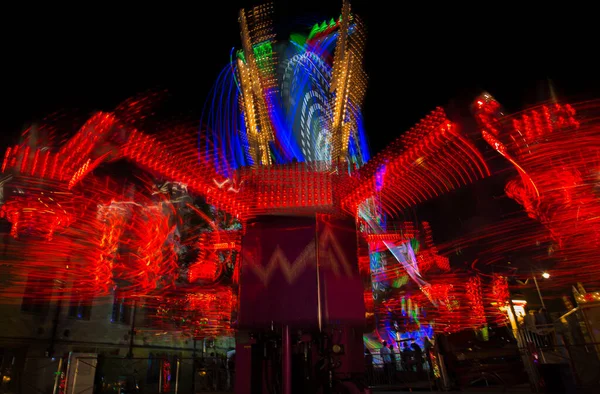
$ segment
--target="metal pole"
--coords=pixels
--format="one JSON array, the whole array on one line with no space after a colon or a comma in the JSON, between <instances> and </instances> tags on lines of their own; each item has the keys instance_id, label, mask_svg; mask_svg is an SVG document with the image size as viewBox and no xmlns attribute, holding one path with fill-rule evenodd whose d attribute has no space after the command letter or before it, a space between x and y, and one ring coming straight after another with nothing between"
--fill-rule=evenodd
<instances>
[{"instance_id":1,"label":"metal pole","mask_svg":"<svg viewBox=\"0 0 600 394\"><path fill-rule=\"evenodd\" d=\"M196 371L197 364L196 360L197 356L196 349L196 339L194 336L193 343L193 349L192 370L192 383L191 381L192 387L192 393L196 393L196 379L197 369Z\"/></svg>"},{"instance_id":2,"label":"metal pole","mask_svg":"<svg viewBox=\"0 0 600 394\"><path fill-rule=\"evenodd\" d=\"M63 359L62 356L59 360L57 372L55 378L54 386L53 390L53 394L57 394L57 390L58 388L62 370Z\"/></svg>"},{"instance_id":3,"label":"metal pole","mask_svg":"<svg viewBox=\"0 0 600 394\"><path fill-rule=\"evenodd\" d=\"M290 334L288 325L284 325L283 329L282 338L282 383L283 387L282 394L292 394L292 381L291 358L291 345Z\"/></svg>"},{"instance_id":4,"label":"metal pole","mask_svg":"<svg viewBox=\"0 0 600 394\"><path fill-rule=\"evenodd\" d=\"M319 332L321 332L323 328L322 304L321 293L320 264L319 256L320 250L319 238L318 223L318 216L315 222L315 241L316 239L315 249L316 257L315 255L316 270L317 292L317 312L318 324Z\"/></svg>"},{"instance_id":5,"label":"metal pole","mask_svg":"<svg viewBox=\"0 0 600 394\"><path fill-rule=\"evenodd\" d=\"M527 342L523 335L523 329L519 327L517 315L512 300L511 294L509 294L509 304L511 312L514 318L515 327L513 329L513 333L517 342L517 345L523 362L526 368L528 376L530 380L530 385L532 385L536 393L540 392L538 384L539 379L536 372L535 365L533 365L527 346Z\"/></svg>"},{"instance_id":6,"label":"metal pole","mask_svg":"<svg viewBox=\"0 0 600 394\"><path fill-rule=\"evenodd\" d=\"M177 358L176 367L175 388L175 394L178 394L179 373L180 371L180 362L179 358Z\"/></svg>"},{"instance_id":7,"label":"metal pole","mask_svg":"<svg viewBox=\"0 0 600 394\"><path fill-rule=\"evenodd\" d=\"M162 393L162 383L163 367L164 359L161 359L161 361L159 365L159 370L158 389L158 393Z\"/></svg>"},{"instance_id":8,"label":"metal pole","mask_svg":"<svg viewBox=\"0 0 600 394\"><path fill-rule=\"evenodd\" d=\"M437 361L440 371L441 378L442 384L442 390L445 391L449 391L451 387L451 384L445 364L444 357L439 351L439 349L436 349L435 354L436 352Z\"/></svg>"},{"instance_id":9,"label":"metal pole","mask_svg":"<svg viewBox=\"0 0 600 394\"><path fill-rule=\"evenodd\" d=\"M136 309L136 300L135 298L133 302L132 323L131 322L130 340L129 349L127 354L127 358L133 358L133 351L134 343L135 329Z\"/></svg>"},{"instance_id":10,"label":"metal pole","mask_svg":"<svg viewBox=\"0 0 600 394\"><path fill-rule=\"evenodd\" d=\"M518 317L514 308L514 304L513 304L511 295L509 293L509 300L508 300L511 313L513 317L514 327L510 327L513 329L513 333L516 340L517 339L519 331L519 326Z\"/></svg>"},{"instance_id":11,"label":"metal pole","mask_svg":"<svg viewBox=\"0 0 600 394\"><path fill-rule=\"evenodd\" d=\"M535 275L532 274L537 291L541 302L541 304L544 309L546 308L544 302L539 286Z\"/></svg>"},{"instance_id":12,"label":"metal pole","mask_svg":"<svg viewBox=\"0 0 600 394\"><path fill-rule=\"evenodd\" d=\"M61 280L56 280L57 285L58 283L59 299L57 300L54 320L53 318L52 332L49 346L47 350L47 357L52 358L54 354L55 350L56 339L58 327L60 319L60 315L62 308L62 304L64 293L65 295L64 288L64 282ZM70 262L70 258L67 261L68 264Z\"/></svg>"},{"instance_id":13,"label":"metal pole","mask_svg":"<svg viewBox=\"0 0 600 394\"><path fill-rule=\"evenodd\" d=\"M52 331L50 342L47 352L47 357L53 357L55 350L55 346L57 333L59 322L62 304L62 297L60 297L57 302L56 307L55 315L53 320Z\"/></svg>"}]
</instances>

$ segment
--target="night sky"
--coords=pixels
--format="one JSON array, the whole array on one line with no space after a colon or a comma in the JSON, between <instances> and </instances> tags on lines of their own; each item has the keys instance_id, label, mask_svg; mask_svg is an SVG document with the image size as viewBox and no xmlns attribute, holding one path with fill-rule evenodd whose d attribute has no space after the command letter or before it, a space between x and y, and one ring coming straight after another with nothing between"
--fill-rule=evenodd
<instances>
[{"instance_id":1,"label":"night sky","mask_svg":"<svg viewBox=\"0 0 600 394\"><path fill-rule=\"evenodd\" d=\"M372 151L377 152L436 106L445 104L452 98L482 89L487 90L510 110L547 98L548 80L552 81L558 95L571 98L597 98L600 86L594 62L596 43L586 16L594 14L584 8L568 10L564 4L543 9L512 7L506 3L484 4L483 8L450 5L440 6L425 2L387 2L371 0L354 0L352 9L364 19L368 30L366 65L370 80L365 107L365 121ZM115 7L106 3L70 8L28 6L6 13L2 25L2 84L3 108L0 124L3 146L14 142L26 124L58 110L76 109L84 113L97 109L108 110L132 95L154 88L167 88L182 114L199 119L202 106L213 82L228 60L231 47L240 48L237 12L240 7L259 4L251 1L222 1L194 2L187 5L142 3L142 7ZM277 30L283 32L340 15L341 1L310 0L299 2L275 1Z\"/></svg>"}]
</instances>

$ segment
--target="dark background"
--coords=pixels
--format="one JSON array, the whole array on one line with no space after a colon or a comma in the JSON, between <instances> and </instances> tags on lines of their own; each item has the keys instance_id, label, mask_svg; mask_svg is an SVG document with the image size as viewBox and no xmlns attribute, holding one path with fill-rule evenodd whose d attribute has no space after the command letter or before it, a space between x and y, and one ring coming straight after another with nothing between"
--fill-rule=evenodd
<instances>
[{"instance_id":1,"label":"dark background","mask_svg":"<svg viewBox=\"0 0 600 394\"><path fill-rule=\"evenodd\" d=\"M547 98L549 79L560 96L577 99L598 96L599 80L596 71L597 34L593 33L592 8L572 3L537 4L486 2L465 7L452 2L441 6L431 2L354 0L352 9L364 19L368 30L366 65L370 80L365 107L365 121L373 153L378 151L436 106L445 104L454 97L481 89L487 90L510 110ZM27 124L59 110L75 110L85 115L95 109L108 110L134 94L157 88L168 88L180 114L199 120L204 101L219 72L229 60L230 48L240 46L237 13L240 7L256 5L260 2L222 0L185 3L166 2L131 5L91 2L76 6L23 4L4 10L0 26L3 115L0 119L1 147L14 142ZM285 37L288 31L340 15L341 1L327 0L283 1L275 1L277 30Z\"/></svg>"}]
</instances>

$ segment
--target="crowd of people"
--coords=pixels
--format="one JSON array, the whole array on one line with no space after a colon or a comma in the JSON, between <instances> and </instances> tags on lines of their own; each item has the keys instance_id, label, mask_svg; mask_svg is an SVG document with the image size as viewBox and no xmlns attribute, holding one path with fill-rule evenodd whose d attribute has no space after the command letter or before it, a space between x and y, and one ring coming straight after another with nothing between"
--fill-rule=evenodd
<instances>
[{"instance_id":1,"label":"crowd of people","mask_svg":"<svg viewBox=\"0 0 600 394\"><path fill-rule=\"evenodd\" d=\"M429 339L425 337L424 344L424 349L413 339L405 340L398 343L398 349L395 348L393 343L382 342L382 346L379 350L379 357L375 358L369 349L365 346L365 358L368 374L373 374L375 365L382 365L384 375L388 381L392 381L395 372L400 371L415 372L419 375L423 374L424 369L431 370L431 360L429 354L429 350L434 346Z\"/></svg>"}]
</instances>

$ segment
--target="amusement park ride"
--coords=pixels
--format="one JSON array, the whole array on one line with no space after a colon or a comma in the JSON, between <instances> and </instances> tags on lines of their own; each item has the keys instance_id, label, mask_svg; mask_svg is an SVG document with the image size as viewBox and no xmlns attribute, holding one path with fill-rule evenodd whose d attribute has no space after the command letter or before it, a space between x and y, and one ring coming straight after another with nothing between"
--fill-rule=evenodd
<instances>
[{"instance_id":1,"label":"amusement park ride","mask_svg":"<svg viewBox=\"0 0 600 394\"><path fill-rule=\"evenodd\" d=\"M218 81L211 106L204 114L199 138L182 125L167 129L144 130L148 99L130 99L113 112L97 112L66 143L50 128L29 129L22 144L7 148L1 166L3 193L2 215L12 224L10 236L23 241L23 258L8 263L12 275L0 293L7 299L21 294L27 277L71 283L71 289L84 300L118 291L121 297L155 307L157 323L174 324L198 338L237 333L237 393L264 392L268 380L280 382L282 393L291 393L294 375L301 372L304 387L350 385L363 371L363 334L382 324L391 309L418 325L426 308L431 332L448 332L485 325L490 298L504 306L508 299L506 279L496 276L488 283L477 275L461 276L451 270L447 257L438 255L428 224L390 220L416 205L491 175L480 145L483 139L515 167L520 177L507 185L507 193L525 207L526 212L546 226L565 254L594 270L591 259L582 257L593 244L598 251L598 162L598 129L592 115L598 105L588 102L579 107L552 103L508 118L494 99L485 93L474 101L472 113L480 129L451 121L444 109L438 108L371 159L360 113L368 81L361 64L365 39L362 22L345 0L340 17L314 26L308 34L293 34L288 41L276 41L271 22L272 4L239 11L242 46ZM159 181L147 188L126 186L98 174L102 168L127 159ZM412 288L412 296L374 299L383 286ZM204 219L208 226L200 229L189 224L190 215ZM200 197L211 207L209 214L193 202ZM61 292L41 290L38 296L60 298ZM570 146L556 147L569 135ZM193 249L193 258L183 258Z\"/></svg>"}]
</instances>

